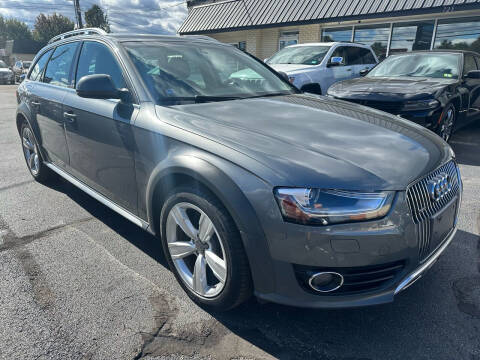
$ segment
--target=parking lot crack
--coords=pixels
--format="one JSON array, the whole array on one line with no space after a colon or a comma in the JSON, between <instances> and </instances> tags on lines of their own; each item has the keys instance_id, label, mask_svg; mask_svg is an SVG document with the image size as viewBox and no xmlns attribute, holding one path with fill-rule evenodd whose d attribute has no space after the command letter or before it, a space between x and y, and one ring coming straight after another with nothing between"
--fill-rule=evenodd
<instances>
[{"instance_id":1,"label":"parking lot crack","mask_svg":"<svg viewBox=\"0 0 480 360\"><path fill-rule=\"evenodd\" d=\"M21 237L16 236L11 230L5 221L0 218L0 229L2 232L2 237L3 241L0 245L0 252L11 250L23 247L35 241L46 237L67 227L72 226L90 221L94 219L93 217L85 217L87 218L80 219L73 222L58 225L31 235L28 235Z\"/></svg>"}]
</instances>

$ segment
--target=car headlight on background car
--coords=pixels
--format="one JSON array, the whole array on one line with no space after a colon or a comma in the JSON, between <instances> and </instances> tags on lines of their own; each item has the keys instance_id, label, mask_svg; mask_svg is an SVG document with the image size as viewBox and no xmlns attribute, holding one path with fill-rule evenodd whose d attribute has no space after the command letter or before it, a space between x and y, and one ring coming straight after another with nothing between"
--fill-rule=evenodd
<instances>
[{"instance_id":1,"label":"car headlight on background car","mask_svg":"<svg viewBox=\"0 0 480 360\"><path fill-rule=\"evenodd\" d=\"M440 106L440 102L434 99L427 99L429 100L424 100L410 101L406 102L403 106L404 110L425 110L434 109Z\"/></svg>"},{"instance_id":2,"label":"car headlight on background car","mask_svg":"<svg viewBox=\"0 0 480 360\"><path fill-rule=\"evenodd\" d=\"M384 217L390 209L394 198L395 192L387 191L368 193L362 192L335 190L309 189L303 188L277 188L274 192L281 211L283 216L286 221L294 222L303 224L320 225L325 225L370 220Z\"/></svg>"}]
</instances>

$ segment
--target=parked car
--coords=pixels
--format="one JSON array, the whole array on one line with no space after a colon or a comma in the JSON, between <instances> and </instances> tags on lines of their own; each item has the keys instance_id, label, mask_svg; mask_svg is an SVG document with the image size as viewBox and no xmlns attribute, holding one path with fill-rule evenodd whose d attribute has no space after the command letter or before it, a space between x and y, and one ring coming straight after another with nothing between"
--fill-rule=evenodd
<instances>
[{"instance_id":1,"label":"parked car","mask_svg":"<svg viewBox=\"0 0 480 360\"><path fill-rule=\"evenodd\" d=\"M401 116L428 128L440 135L444 140L448 141L455 130L475 120L480 118L480 55L476 53L451 50L415 52L390 56L364 77L336 84L330 88L328 94L336 98L358 103Z\"/></svg>"},{"instance_id":2,"label":"parked car","mask_svg":"<svg viewBox=\"0 0 480 360\"><path fill-rule=\"evenodd\" d=\"M21 75L27 73L32 63L31 61L21 61L21 60L16 62L13 68L13 70L15 74L15 81L17 82L21 82Z\"/></svg>"},{"instance_id":3,"label":"parked car","mask_svg":"<svg viewBox=\"0 0 480 360\"><path fill-rule=\"evenodd\" d=\"M326 94L329 87L336 82L348 79L359 77L362 70L370 69L374 67L378 62L377 58L370 46L355 43L335 42L330 43L315 43L295 45L289 46L281 50L270 58L266 60L267 64L276 70L287 74L292 84L303 91L318 94Z\"/></svg>"},{"instance_id":4,"label":"parked car","mask_svg":"<svg viewBox=\"0 0 480 360\"><path fill-rule=\"evenodd\" d=\"M12 71L3 60L0 60L0 84L15 84L15 82L14 75Z\"/></svg>"},{"instance_id":5,"label":"parked car","mask_svg":"<svg viewBox=\"0 0 480 360\"><path fill-rule=\"evenodd\" d=\"M230 309L254 295L264 300L297 306L335 308L387 303L418 279L437 260L454 237L462 191L461 178L451 148L441 138L422 127L401 118L358 105L301 92L264 63L235 48L207 38L108 34L98 29L77 30L53 39L37 56L24 82L18 88L17 124L27 165L34 179L47 183L55 173L134 223L158 237L169 265L185 292L197 303L210 309Z\"/></svg>"}]
</instances>

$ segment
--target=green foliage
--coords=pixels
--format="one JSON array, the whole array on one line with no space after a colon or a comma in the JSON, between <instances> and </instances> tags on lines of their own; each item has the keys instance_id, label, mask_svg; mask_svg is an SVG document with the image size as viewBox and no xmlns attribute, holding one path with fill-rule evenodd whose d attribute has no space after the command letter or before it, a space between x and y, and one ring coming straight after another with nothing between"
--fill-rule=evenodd
<instances>
[{"instance_id":1,"label":"green foliage","mask_svg":"<svg viewBox=\"0 0 480 360\"><path fill-rule=\"evenodd\" d=\"M107 17L99 6L95 4L89 10L84 13L85 15L86 26L89 27L93 27L100 28L106 31L106 32L110 32L110 28Z\"/></svg>"},{"instance_id":2,"label":"green foliage","mask_svg":"<svg viewBox=\"0 0 480 360\"><path fill-rule=\"evenodd\" d=\"M42 13L37 16L36 21L34 27L33 35L34 39L43 44L45 44L52 38L62 33L70 31L74 29L74 23L68 18L60 14L54 13L51 15L46 15Z\"/></svg>"},{"instance_id":3,"label":"green foliage","mask_svg":"<svg viewBox=\"0 0 480 360\"><path fill-rule=\"evenodd\" d=\"M32 33L28 27L25 23L13 18L6 19L0 15L0 41L11 40L32 40Z\"/></svg>"}]
</instances>

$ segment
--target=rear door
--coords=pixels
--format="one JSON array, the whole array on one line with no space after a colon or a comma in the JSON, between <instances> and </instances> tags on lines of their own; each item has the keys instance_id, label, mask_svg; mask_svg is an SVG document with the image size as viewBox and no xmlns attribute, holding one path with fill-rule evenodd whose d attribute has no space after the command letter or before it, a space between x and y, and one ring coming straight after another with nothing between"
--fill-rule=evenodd
<instances>
[{"instance_id":1,"label":"rear door","mask_svg":"<svg viewBox=\"0 0 480 360\"><path fill-rule=\"evenodd\" d=\"M69 156L66 143L63 110L63 100L66 94L66 91L71 84L72 78L72 67L79 42L73 42L56 47L47 64L41 82L35 83L35 101L37 120L42 140L41 145L46 152L50 160L55 164L61 167L65 167L69 162Z\"/></svg>"},{"instance_id":2,"label":"rear door","mask_svg":"<svg viewBox=\"0 0 480 360\"><path fill-rule=\"evenodd\" d=\"M64 100L64 111L68 119L66 126L67 141L70 154L70 166L69 170L72 174L97 191L133 213L137 211L137 196L134 160L134 143L132 126L137 115L139 107L132 103L122 103L118 100L108 99L91 99L79 97L72 88ZM96 74L106 74L111 76L116 88L129 88L122 66L114 54L105 43L94 41L85 41L81 48L76 73L76 84L84 76Z\"/></svg>"},{"instance_id":3,"label":"rear door","mask_svg":"<svg viewBox=\"0 0 480 360\"><path fill-rule=\"evenodd\" d=\"M348 46L339 46L334 49L327 63L325 71L325 79L323 83L325 91L333 84L339 81L345 80L353 77L353 66L348 63L347 52ZM340 65L332 66L330 65L332 58L336 58L334 57L342 58L342 64Z\"/></svg>"},{"instance_id":4,"label":"rear door","mask_svg":"<svg viewBox=\"0 0 480 360\"><path fill-rule=\"evenodd\" d=\"M362 70L369 70L373 68L377 63L375 58L371 50L367 48L357 47L349 47L347 53L348 62L353 66L353 72L354 77L359 77Z\"/></svg>"}]
</instances>

